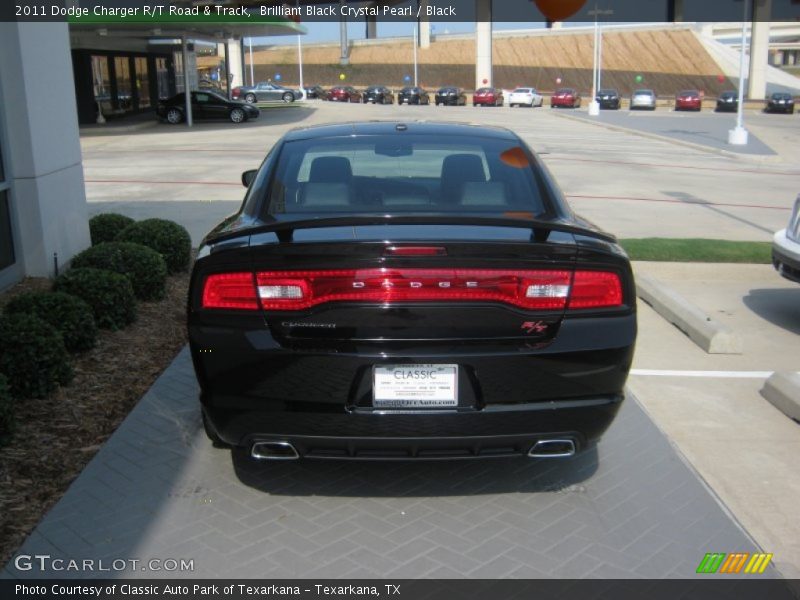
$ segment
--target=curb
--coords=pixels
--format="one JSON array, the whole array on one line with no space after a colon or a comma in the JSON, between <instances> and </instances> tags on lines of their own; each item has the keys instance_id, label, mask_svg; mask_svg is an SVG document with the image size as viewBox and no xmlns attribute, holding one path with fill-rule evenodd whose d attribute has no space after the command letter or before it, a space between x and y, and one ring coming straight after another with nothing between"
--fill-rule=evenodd
<instances>
[{"instance_id":1,"label":"curb","mask_svg":"<svg viewBox=\"0 0 800 600\"><path fill-rule=\"evenodd\" d=\"M637 295L665 319L673 324L686 334L690 339L709 354L742 354L742 342L739 336L727 327L713 320L705 314L697 307L674 291L658 281L647 276L642 275L636 277Z\"/></svg>"},{"instance_id":2,"label":"curb","mask_svg":"<svg viewBox=\"0 0 800 600\"><path fill-rule=\"evenodd\" d=\"M796 421L800 421L800 373L794 372L777 372L770 376L766 381L763 387L760 391L761 395L773 405L787 416Z\"/></svg>"},{"instance_id":3,"label":"curb","mask_svg":"<svg viewBox=\"0 0 800 600\"><path fill-rule=\"evenodd\" d=\"M783 162L783 160L777 153L772 155L745 154L686 141L662 135L607 123L591 121L580 117L576 117L568 114L560 114L562 111L555 111L552 113L559 117L577 122L585 123L610 130L632 134L647 138L674 144L713 154L721 155L727 157L748 160L761 163Z\"/></svg>"}]
</instances>

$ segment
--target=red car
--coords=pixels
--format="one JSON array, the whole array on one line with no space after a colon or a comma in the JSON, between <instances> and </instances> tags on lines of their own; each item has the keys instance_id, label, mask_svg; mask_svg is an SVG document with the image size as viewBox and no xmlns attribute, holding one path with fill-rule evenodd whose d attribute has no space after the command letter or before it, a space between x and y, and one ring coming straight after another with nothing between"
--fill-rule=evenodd
<instances>
[{"instance_id":1,"label":"red car","mask_svg":"<svg viewBox=\"0 0 800 600\"><path fill-rule=\"evenodd\" d=\"M686 110L701 111L702 105L702 99L699 91L695 90L680 91L676 96L675 105L675 111Z\"/></svg>"},{"instance_id":2,"label":"red car","mask_svg":"<svg viewBox=\"0 0 800 600\"><path fill-rule=\"evenodd\" d=\"M561 88L563 89L556 90L551 98L550 103L551 108L561 107L576 108L581 107L581 96L575 89L569 88Z\"/></svg>"},{"instance_id":3,"label":"red car","mask_svg":"<svg viewBox=\"0 0 800 600\"><path fill-rule=\"evenodd\" d=\"M346 102L361 102L361 93L351 86L339 86L331 89L327 95L327 100L331 101Z\"/></svg>"},{"instance_id":4,"label":"red car","mask_svg":"<svg viewBox=\"0 0 800 600\"><path fill-rule=\"evenodd\" d=\"M504 100L503 91L492 87L484 87L486 88L481 88L476 91L473 96L473 106L503 106Z\"/></svg>"}]
</instances>

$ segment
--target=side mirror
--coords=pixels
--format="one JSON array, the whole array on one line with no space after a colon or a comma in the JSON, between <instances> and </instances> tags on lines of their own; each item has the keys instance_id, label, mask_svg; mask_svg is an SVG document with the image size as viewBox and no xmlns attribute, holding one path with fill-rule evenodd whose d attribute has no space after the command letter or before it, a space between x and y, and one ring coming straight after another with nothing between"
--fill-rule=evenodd
<instances>
[{"instance_id":1,"label":"side mirror","mask_svg":"<svg viewBox=\"0 0 800 600\"><path fill-rule=\"evenodd\" d=\"M248 187L255 177L258 171L257 169L251 169L253 170L248 170L242 173L241 177L241 181L244 187Z\"/></svg>"}]
</instances>

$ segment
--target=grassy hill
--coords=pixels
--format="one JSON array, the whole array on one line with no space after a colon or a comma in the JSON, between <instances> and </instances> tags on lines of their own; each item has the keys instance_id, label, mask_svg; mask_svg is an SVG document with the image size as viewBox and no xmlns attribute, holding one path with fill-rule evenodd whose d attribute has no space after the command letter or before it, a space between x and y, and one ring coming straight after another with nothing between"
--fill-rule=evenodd
<instances>
[{"instance_id":1,"label":"grassy hill","mask_svg":"<svg viewBox=\"0 0 800 600\"><path fill-rule=\"evenodd\" d=\"M711 95L735 86L728 80L718 81L719 68L690 29L675 29L605 32L603 49L603 87L616 87L624 95L636 87L651 87L660 95L670 95L682 89L698 88ZM575 87L585 93L590 92L592 75L592 33L567 33L562 30L557 33L522 37L494 37L493 48L495 85L505 88L532 85L546 92L558 87L555 80L560 77L564 86ZM304 82L326 86L338 84L340 72L346 74L346 82L357 87L378 83L400 88L404 76L413 72L413 47L409 42L390 41L385 44L351 45L350 66L339 66L339 45L311 46L304 48ZM418 54L420 83L429 90L444 85L457 85L470 90L474 88L475 43L471 38L433 41L429 48L420 48ZM280 72L285 84L298 84L297 48L289 45L254 52L256 80L265 80ZM642 84L636 84L635 77L640 74L644 77Z\"/></svg>"}]
</instances>

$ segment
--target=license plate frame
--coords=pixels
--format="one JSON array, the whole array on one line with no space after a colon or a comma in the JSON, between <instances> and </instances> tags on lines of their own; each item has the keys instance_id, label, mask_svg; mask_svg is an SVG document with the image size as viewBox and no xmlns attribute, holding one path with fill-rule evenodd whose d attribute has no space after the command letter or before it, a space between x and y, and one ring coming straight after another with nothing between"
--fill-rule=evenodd
<instances>
[{"instance_id":1,"label":"license plate frame","mask_svg":"<svg viewBox=\"0 0 800 600\"><path fill-rule=\"evenodd\" d=\"M458 389L459 369L457 364L383 364L373 366L372 373L372 404L375 409L402 410L406 409L421 410L454 409L458 407L459 396ZM396 372L401 372L401 377L394 376Z\"/></svg>"}]
</instances>

